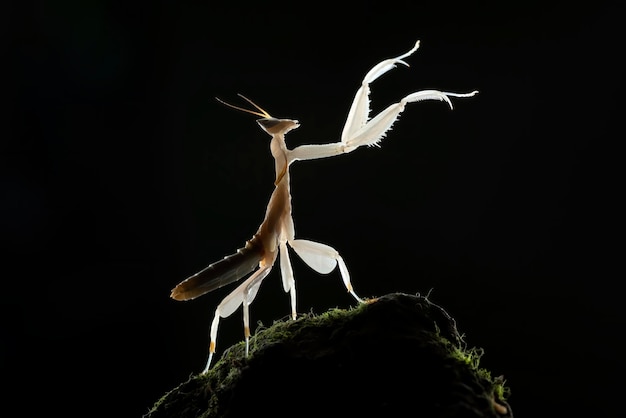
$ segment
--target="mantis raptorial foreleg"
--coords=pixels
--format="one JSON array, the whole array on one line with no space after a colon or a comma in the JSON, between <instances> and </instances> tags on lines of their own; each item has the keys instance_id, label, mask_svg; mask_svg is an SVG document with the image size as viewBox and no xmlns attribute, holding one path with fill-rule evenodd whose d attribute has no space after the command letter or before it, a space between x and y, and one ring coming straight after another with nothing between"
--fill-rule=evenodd
<instances>
[{"instance_id":1,"label":"mantis raptorial foreleg","mask_svg":"<svg viewBox=\"0 0 626 418\"><path fill-rule=\"evenodd\" d=\"M409 65L403 59L413 54L419 47L419 39L412 49L398 57L384 60L372 68L365 76L354 98L343 129L341 137L341 142L347 144L358 130L362 128L368 121L370 111L369 102L369 97L370 91L369 84L391 69L395 68L397 64Z\"/></svg>"},{"instance_id":2,"label":"mantis raptorial foreleg","mask_svg":"<svg viewBox=\"0 0 626 418\"><path fill-rule=\"evenodd\" d=\"M296 160L305 160L330 157L339 154L351 152L361 146L368 146L377 145L384 137L387 132L405 109L406 104L427 100L437 100L446 102L452 110L452 103L449 97L470 97L476 95L477 91L462 94L432 90L426 90L413 93L406 96L399 102L389 106L373 118L369 119L370 108L369 104L370 84L386 72L394 68L398 64L409 65L402 60L414 53L419 48L419 40L412 49L398 57L385 60L373 67L365 76L355 96L341 135L341 142L328 144L312 145L303 145L291 151L291 159Z\"/></svg>"},{"instance_id":3,"label":"mantis raptorial foreleg","mask_svg":"<svg viewBox=\"0 0 626 418\"><path fill-rule=\"evenodd\" d=\"M300 126L297 120L274 118L253 102L247 99L257 110L250 110L231 105L227 105L259 116L258 123L262 129L272 137L270 149L275 162L275 188L270 198L265 217L256 234L236 253L210 265L198 273L183 281L172 290L171 297L177 300L189 300L239 280L251 273L253 274L227 296L218 306L211 324L209 354L205 372L209 369L216 345L217 332L220 319L230 316L239 306L243 306L243 320L247 356L250 336L249 307L256 295L263 280L269 273L279 254L283 289L290 293L292 318L296 319L296 288L288 247L292 248L310 268L325 275L338 267L345 287L358 302L364 302L353 290L348 270L343 259L334 248L314 241L295 239L295 232L291 211L290 181L289 166L295 161L323 158L351 152L362 146L377 145L409 103L427 100L440 100L452 107L451 97L470 97L478 92L463 94L427 90L409 94L398 102L389 106L373 118L369 119L370 108L369 104L370 84L398 64L409 65L402 60L414 53L419 48L419 40L411 50L394 58L384 60L367 72L354 98L339 141L334 143L314 145L303 145L291 150L286 147L285 134Z\"/></svg>"}]
</instances>

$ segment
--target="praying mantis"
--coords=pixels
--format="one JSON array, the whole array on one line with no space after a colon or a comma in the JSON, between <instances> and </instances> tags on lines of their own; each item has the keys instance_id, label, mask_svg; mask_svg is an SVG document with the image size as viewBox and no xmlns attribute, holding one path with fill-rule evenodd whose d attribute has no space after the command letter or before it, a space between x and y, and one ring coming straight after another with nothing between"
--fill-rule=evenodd
<instances>
[{"instance_id":1,"label":"praying mantis","mask_svg":"<svg viewBox=\"0 0 626 418\"><path fill-rule=\"evenodd\" d=\"M324 144L301 145L293 149L286 148L285 136L288 132L299 127L298 120L275 118L252 101L240 95L256 109L247 109L221 102L229 106L260 117L257 122L264 131L271 136L270 149L275 162L275 187L269 201L263 221L255 234L235 253L225 257L179 283L171 292L171 297L176 300L190 300L251 275L222 300L216 308L210 331L209 355L203 374L209 370L216 347L217 332L220 318L227 318L242 305L246 355L248 355L250 332L250 319L249 308L256 296L261 284L279 257L283 289L290 294L292 319L296 319L296 287L288 249L292 249L309 267L321 274L328 274L338 266L343 283L350 294L360 303L365 302L353 290L347 266L340 254L331 246L317 242L295 238L294 222L291 215L291 203L289 166L296 161L319 159L349 153L360 147L378 145L402 112L407 104L427 100L437 100L445 102L452 108L450 97L464 98L473 96L478 92L456 93L427 90L412 93L387 108L371 119L369 106L370 84L388 71L400 64L408 66L404 59L413 54L419 47L418 40L411 50L399 56L381 61L366 74L352 102L339 142Z\"/></svg>"}]
</instances>

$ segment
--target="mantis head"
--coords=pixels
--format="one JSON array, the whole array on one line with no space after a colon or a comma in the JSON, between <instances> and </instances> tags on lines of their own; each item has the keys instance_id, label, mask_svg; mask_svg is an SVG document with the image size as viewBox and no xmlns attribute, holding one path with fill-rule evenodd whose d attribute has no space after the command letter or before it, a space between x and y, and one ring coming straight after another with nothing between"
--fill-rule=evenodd
<instances>
[{"instance_id":1,"label":"mantis head","mask_svg":"<svg viewBox=\"0 0 626 418\"><path fill-rule=\"evenodd\" d=\"M242 108L225 102L218 98L217 99L219 102L235 109L261 117L257 122L263 130L272 136L279 134L285 134L293 129L299 128L299 123L297 120L285 119L280 119L272 117L268 112L263 109L251 100L240 94L238 95L255 107L258 111Z\"/></svg>"}]
</instances>

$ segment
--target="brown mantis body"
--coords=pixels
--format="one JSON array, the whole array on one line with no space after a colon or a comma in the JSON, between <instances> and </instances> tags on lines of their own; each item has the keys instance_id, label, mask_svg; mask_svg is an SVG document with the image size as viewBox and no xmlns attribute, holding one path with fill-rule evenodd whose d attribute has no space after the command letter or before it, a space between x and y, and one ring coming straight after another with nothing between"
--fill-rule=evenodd
<instances>
[{"instance_id":1,"label":"brown mantis body","mask_svg":"<svg viewBox=\"0 0 626 418\"><path fill-rule=\"evenodd\" d=\"M250 273L255 271L246 279L218 305L211 325L209 355L204 373L209 369L216 345L217 331L220 318L228 317L241 305L243 309L243 319L247 353L250 334L249 319L249 307L256 295L262 281L269 273L279 255L284 292L290 292L292 317L296 319L296 300L295 283L288 250L289 246L314 270L323 274L331 273L338 265L345 286L358 302L362 302L352 288L349 272L343 259L335 249L327 245L309 240L296 239L291 209L289 165L296 161L323 158L351 152L361 146L378 144L408 103L426 100L436 100L445 101L453 108L449 97L470 97L478 92L463 94L426 90L410 94L397 103L391 105L373 118L369 120L369 84L399 63L409 66L402 60L416 51L419 46L419 40L411 50L400 56L382 61L368 72L355 96L339 142L316 145L303 145L291 150L286 147L285 134L299 126L298 120L274 118L252 102L259 112L228 105L262 117L256 121L271 137L270 149L275 161L275 188L270 198L264 220L254 236L237 252L211 265L180 283L172 290L171 297L177 300L189 300L241 279Z\"/></svg>"}]
</instances>

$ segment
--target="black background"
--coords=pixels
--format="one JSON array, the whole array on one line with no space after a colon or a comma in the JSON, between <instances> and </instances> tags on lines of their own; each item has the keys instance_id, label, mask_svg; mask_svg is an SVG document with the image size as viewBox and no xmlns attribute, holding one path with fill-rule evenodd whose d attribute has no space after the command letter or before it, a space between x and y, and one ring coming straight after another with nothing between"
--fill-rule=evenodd
<instances>
[{"instance_id":1,"label":"black background","mask_svg":"<svg viewBox=\"0 0 626 418\"><path fill-rule=\"evenodd\" d=\"M274 176L268 136L255 125L254 118L218 104L214 97L238 103L237 92L250 97L275 116L299 119L302 126L288 135L288 146L337 141L353 96L365 72L380 60L402 54L420 38L422 47L407 60L412 66L389 72L371 86L374 113L414 91L431 88L462 92L481 90L476 98L455 100L453 112L440 102L410 104L381 146L330 159L296 163L291 167L293 212L298 237L327 243L338 249L348 264L356 291L365 298L393 292L428 293L455 318L469 345L486 349L482 364L507 379L516 416L619 416L624 371L621 275L608 267L621 258L617 202L623 187L617 177L621 157L615 150L619 94L624 78L619 10L606 2L549 2L542 3L360 2L354 5L220 2L100 2L56 1L4 6L4 130L0 151L0 221L3 257L0 364L3 381L11 387L4 405L18 404L26 416L38 410L69 412L81 408L83 416L141 416L163 394L203 367L207 352L207 333L214 309L230 287L185 304L169 300L169 290L182 279L242 246L262 221ZM353 305L336 271L324 278L293 257L300 313ZM270 324L290 311L276 268L265 281L251 310L253 323ZM217 352L242 339L240 311L221 323ZM372 348L372 362L391 354L383 342Z\"/></svg>"}]
</instances>

